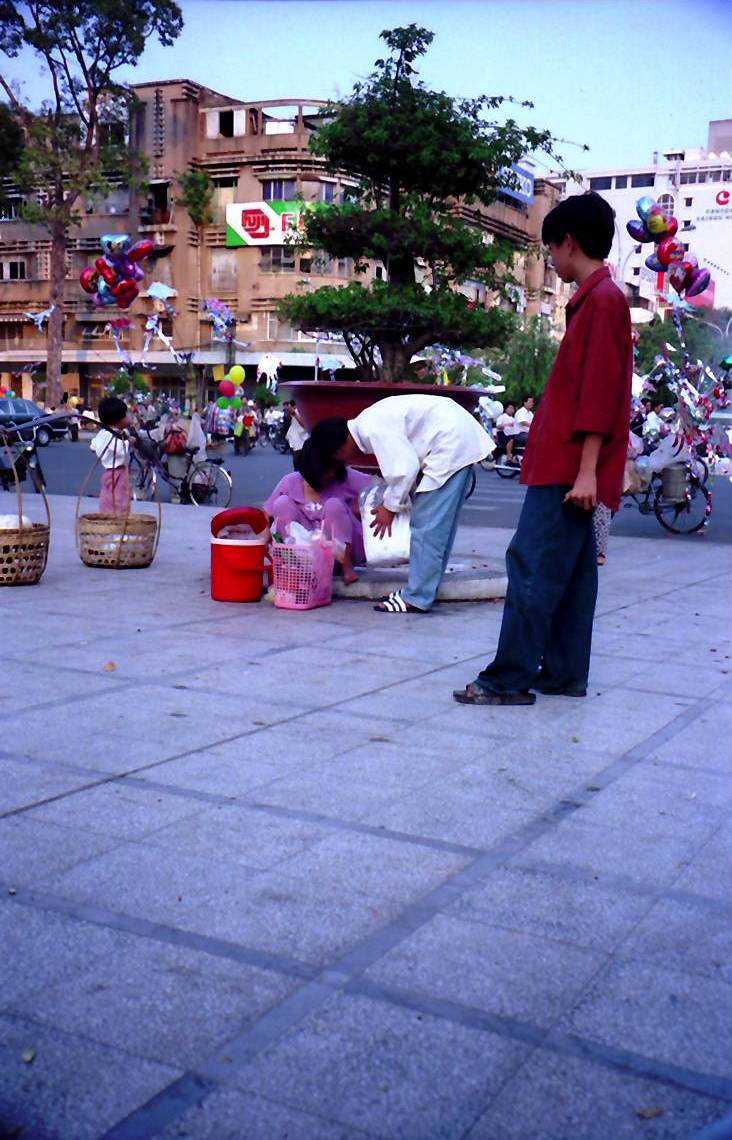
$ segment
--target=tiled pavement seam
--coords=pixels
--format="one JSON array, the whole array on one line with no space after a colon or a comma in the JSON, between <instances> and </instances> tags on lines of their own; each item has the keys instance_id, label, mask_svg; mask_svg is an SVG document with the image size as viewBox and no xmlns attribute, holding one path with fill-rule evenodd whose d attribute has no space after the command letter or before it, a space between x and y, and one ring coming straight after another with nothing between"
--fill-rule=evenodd
<instances>
[{"instance_id":1,"label":"tiled pavement seam","mask_svg":"<svg viewBox=\"0 0 732 1140\"><path fill-rule=\"evenodd\" d=\"M456 900L465 888L488 877L495 869L527 850L535 841L577 811L636 764L707 712L708 701L700 700L680 712L671 722L606 766L588 782L494 846L476 856L471 863L400 914L398 918L346 952L318 976L312 977L238 1036L225 1043L191 1073L186 1073L107 1132L107 1140L152 1135L162 1121L165 1125L207 1095L233 1071L286 1034L306 1016L320 1008L336 988L429 1013L523 1041L536 1047L575 1056L624 1072L648 1076L661 1083L732 1101L732 1081L702 1073L697 1073L625 1050L511 1019L461 1005L380 986L360 977L361 973L435 916L442 907ZM59 900L46 899L47 906L86 921L101 921L140 936L185 945L207 950L301 978L309 965L164 927ZM15 901L44 906L43 895L22 891ZM649 900L649 909L665 892L661 890Z\"/></svg>"}]
</instances>

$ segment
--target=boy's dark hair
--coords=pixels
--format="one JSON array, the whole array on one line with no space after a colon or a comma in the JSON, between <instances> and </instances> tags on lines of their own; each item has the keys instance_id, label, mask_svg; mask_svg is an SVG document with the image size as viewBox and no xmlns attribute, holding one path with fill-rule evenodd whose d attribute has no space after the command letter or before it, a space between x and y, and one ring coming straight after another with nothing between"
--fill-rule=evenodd
<instances>
[{"instance_id":1,"label":"boy's dark hair","mask_svg":"<svg viewBox=\"0 0 732 1140\"><path fill-rule=\"evenodd\" d=\"M107 427L112 427L119 423L126 415L128 411L126 403L120 398L116 396L105 397L100 401L98 409L98 415L102 424Z\"/></svg>"},{"instance_id":2,"label":"boy's dark hair","mask_svg":"<svg viewBox=\"0 0 732 1140\"><path fill-rule=\"evenodd\" d=\"M526 403L528 400L533 399L535 398L533 394L534 393L527 393L522 396L522 405Z\"/></svg>"},{"instance_id":3,"label":"boy's dark hair","mask_svg":"<svg viewBox=\"0 0 732 1140\"><path fill-rule=\"evenodd\" d=\"M346 466L343 462L332 458L325 455L312 444L312 440L308 438L303 445L302 449L295 455L294 462L295 469L314 490L321 491L332 481L343 482L347 476Z\"/></svg>"},{"instance_id":4,"label":"boy's dark hair","mask_svg":"<svg viewBox=\"0 0 732 1140\"><path fill-rule=\"evenodd\" d=\"M596 259L605 259L609 253L613 242L615 213L609 203L593 191L569 197L563 200L548 213L544 219L542 227L542 241L545 245L551 243L560 245L568 234L576 241L587 256Z\"/></svg>"},{"instance_id":5,"label":"boy's dark hair","mask_svg":"<svg viewBox=\"0 0 732 1140\"><path fill-rule=\"evenodd\" d=\"M325 458L329 459L346 443L348 436L347 420L343 417L329 417L316 424L311 434L312 445Z\"/></svg>"}]
</instances>

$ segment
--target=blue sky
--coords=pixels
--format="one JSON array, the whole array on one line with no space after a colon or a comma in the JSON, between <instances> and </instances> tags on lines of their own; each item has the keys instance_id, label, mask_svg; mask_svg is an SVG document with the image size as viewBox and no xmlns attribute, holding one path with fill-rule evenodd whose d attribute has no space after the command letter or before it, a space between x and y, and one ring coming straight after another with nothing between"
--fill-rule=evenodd
<instances>
[{"instance_id":1,"label":"blue sky","mask_svg":"<svg viewBox=\"0 0 732 1140\"><path fill-rule=\"evenodd\" d=\"M404 0L181 0L186 27L173 48L150 44L137 68L123 77L135 81L187 77L241 99L293 97L334 98L349 92L355 79L367 74L380 52L379 32L384 28L415 22L434 30L436 38L420 69L426 83L455 95L506 94L533 100L536 106L522 121L551 129L557 136L592 146L588 157L572 146L562 147L567 164L575 168L647 164L655 150L706 144L708 120L732 116L732 92L729 79L732 56L732 23L727 0ZM27 96L37 105L46 90L35 57L12 62L5 72L24 81Z\"/></svg>"}]
</instances>

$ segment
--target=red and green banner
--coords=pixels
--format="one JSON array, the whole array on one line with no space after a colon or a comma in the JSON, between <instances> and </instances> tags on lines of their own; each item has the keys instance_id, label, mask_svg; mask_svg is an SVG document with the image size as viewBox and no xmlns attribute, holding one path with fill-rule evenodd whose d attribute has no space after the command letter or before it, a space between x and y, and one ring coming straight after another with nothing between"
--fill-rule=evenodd
<instances>
[{"instance_id":1,"label":"red and green banner","mask_svg":"<svg viewBox=\"0 0 732 1140\"><path fill-rule=\"evenodd\" d=\"M305 203L301 201L260 201L228 204L226 208L226 247L287 245L288 234L292 238L303 231L303 215L305 210L316 208L320 203Z\"/></svg>"}]
</instances>

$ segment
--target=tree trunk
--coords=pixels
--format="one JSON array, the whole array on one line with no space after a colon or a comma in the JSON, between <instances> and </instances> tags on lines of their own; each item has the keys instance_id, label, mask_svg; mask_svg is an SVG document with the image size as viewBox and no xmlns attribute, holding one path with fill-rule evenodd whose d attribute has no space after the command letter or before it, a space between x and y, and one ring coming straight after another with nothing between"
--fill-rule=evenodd
<instances>
[{"instance_id":1,"label":"tree trunk","mask_svg":"<svg viewBox=\"0 0 732 1140\"><path fill-rule=\"evenodd\" d=\"M411 349L400 342L386 342L380 341L379 346L382 362L379 378L382 382L401 383L410 378L409 363L411 354Z\"/></svg>"},{"instance_id":2,"label":"tree trunk","mask_svg":"<svg viewBox=\"0 0 732 1140\"><path fill-rule=\"evenodd\" d=\"M65 285L67 236L65 227L60 223L54 222L51 231L50 289L50 305L55 306L48 321L47 361L46 372L47 376L46 401L50 406L56 407L60 405L63 392L62 365L63 331L63 308Z\"/></svg>"}]
</instances>

